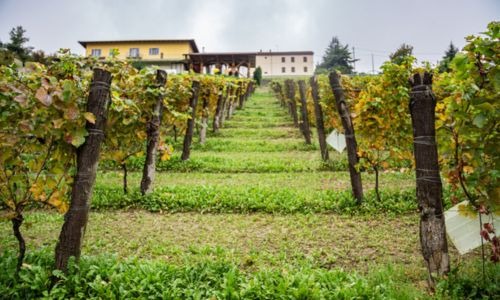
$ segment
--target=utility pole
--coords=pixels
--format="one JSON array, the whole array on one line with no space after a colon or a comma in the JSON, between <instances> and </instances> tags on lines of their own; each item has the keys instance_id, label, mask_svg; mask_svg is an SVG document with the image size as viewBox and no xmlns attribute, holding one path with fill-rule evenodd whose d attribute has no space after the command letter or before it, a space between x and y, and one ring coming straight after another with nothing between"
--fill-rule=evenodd
<instances>
[{"instance_id":1,"label":"utility pole","mask_svg":"<svg viewBox=\"0 0 500 300\"><path fill-rule=\"evenodd\" d=\"M372 64L372 74L375 74L374 65L374 56L372 52L371 56Z\"/></svg>"},{"instance_id":2,"label":"utility pole","mask_svg":"<svg viewBox=\"0 0 500 300\"><path fill-rule=\"evenodd\" d=\"M352 49L353 57L353 70L355 73L355 64L356 60L355 55L355 48L353 45Z\"/></svg>"},{"instance_id":3,"label":"utility pole","mask_svg":"<svg viewBox=\"0 0 500 300\"><path fill-rule=\"evenodd\" d=\"M271 74L269 75L273 76L273 57L271 49L269 49L269 53L271 64L270 72Z\"/></svg>"}]
</instances>

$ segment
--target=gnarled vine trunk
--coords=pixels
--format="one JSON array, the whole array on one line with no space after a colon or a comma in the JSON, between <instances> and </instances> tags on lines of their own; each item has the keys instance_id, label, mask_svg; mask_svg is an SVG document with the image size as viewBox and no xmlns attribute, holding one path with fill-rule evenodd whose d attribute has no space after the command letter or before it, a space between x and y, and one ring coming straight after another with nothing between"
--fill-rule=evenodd
<instances>
[{"instance_id":1,"label":"gnarled vine trunk","mask_svg":"<svg viewBox=\"0 0 500 300\"><path fill-rule=\"evenodd\" d=\"M11 220L12 224L13 232L18 242L19 250L18 258L16 268L16 274L19 274L19 272L22 266L24 260L26 249L25 241L20 230L20 228L24 220L23 216L21 212L17 212L15 217Z\"/></svg>"},{"instance_id":2,"label":"gnarled vine trunk","mask_svg":"<svg viewBox=\"0 0 500 300\"><path fill-rule=\"evenodd\" d=\"M187 126L184 140L183 145L183 151L181 157L182 161L189 159L190 155L190 151L194 130L196 115L196 108L198 101L200 86L200 81L193 81L192 86L192 96L190 102L191 114L191 118L187 122Z\"/></svg>"},{"instance_id":3,"label":"gnarled vine trunk","mask_svg":"<svg viewBox=\"0 0 500 300\"><path fill-rule=\"evenodd\" d=\"M308 115L306 97L306 86L304 81L300 79L298 83L299 87L299 91L301 104L301 130L305 139L305 143L307 144L311 144L311 134Z\"/></svg>"},{"instance_id":4,"label":"gnarled vine trunk","mask_svg":"<svg viewBox=\"0 0 500 300\"><path fill-rule=\"evenodd\" d=\"M110 86L112 77L110 72L100 69L94 69L94 73L87 102L87 111L92 113L96 117L94 123L86 122L86 128L89 134L86 138L85 142L77 149L77 169L72 188L70 206L65 218L56 248L55 253L55 265L56 269L66 271L69 258L73 256L78 260L81 253L81 247L89 214L90 202L96 175L100 153L101 145L104 139L104 134L110 98Z\"/></svg>"},{"instance_id":5,"label":"gnarled vine trunk","mask_svg":"<svg viewBox=\"0 0 500 300\"><path fill-rule=\"evenodd\" d=\"M152 114L147 126L147 145L145 163L143 169L143 173L141 183L141 194L144 195L151 192L156 170L156 165L157 149L159 144L160 130L163 111L163 96L159 96L153 108ZM166 82L167 78L166 72L158 69L156 77L156 83L158 87L164 86Z\"/></svg>"},{"instance_id":6,"label":"gnarled vine trunk","mask_svg":"<svg viewBox=\"0 0 500 300\"><path fill-rule=\"evenodd\" d=\"M361 176L360 172L355 168L359 161L359 158L357 154L357 144L350 114L345 98L343 90L340 84L340 77L335 70L329 76L330 85L334 94L336 103L337 110L340 116L345 133L348 158L350 177L353 194L359 205L362 201L363 195L363 190Z\"/></svg>"},{"instance_id":7,"label":"gnarled vine trunk","mask_svg":"<svg viewBox=\"0 0 500 300\"><path fill-rule=\"evenodd\" d=\"M298 117L297 110L297 106L295 98L295 93L296 93L295 89L295 85L294 81L289 79L289 80L284 81L287 87L287 94L289 101L289 107L290 113L293 119L293 122L295 127L299 127Z\"/></svg>"},{"instance_id":8,"label":"gnarled vine trunk","mask_svg":"<svg viewBox=\"0 0 500 300\"><path fill-rule=\"evenodd\" d=\"M426 72L422 76L416 73L410 80L411 89L410 108L413 129L414 143L414 152L416 167L416 191L420 216L420 240L422 253L429 272L429 282L432 287L434 283L432 272L442 275L448 273L450 268L445 226L442 196L442 185L439 171L437 147L435 137L435 111L436 101L432 89L432 76Z\"/></svg>"},{"instance_id":9,"label":"gnarled vine trunk","mask_svg":"<svg viewBox=\"0 0 500 300\"><path fill-rule=\"evenodd\" d=\"M323 116L323 112L321 106L319 102L319 98L317 78L316 76L312 76L310 80L310 84L311 88L312 96L314 103L315 116L316 122L316 126L320 148L322 160L324 161L328 161L329 157L324 126Z\"/></svg>"}]
</instances>

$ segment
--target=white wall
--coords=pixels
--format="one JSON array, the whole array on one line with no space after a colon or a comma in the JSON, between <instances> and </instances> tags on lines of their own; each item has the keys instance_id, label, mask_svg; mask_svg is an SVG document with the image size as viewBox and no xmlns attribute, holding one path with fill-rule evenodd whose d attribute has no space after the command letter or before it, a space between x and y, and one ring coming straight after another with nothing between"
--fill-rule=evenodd
<instances>
[{"instance_id":1,"label":"white wall","mask_svg":"<svg viewBox=\"0 0 500 300\"><path fill-rule=\"evenodd\" d=\"M311 54L302 54L300 53L294 54L264 53L258 53L256 57L256 67L261 67L263 77L274 76L294 76L313 75L314 70L313 55ZM291 61L293 57L294 62ZM304 63L304 57L306 61Z\"/></svg>"}]
</instances>

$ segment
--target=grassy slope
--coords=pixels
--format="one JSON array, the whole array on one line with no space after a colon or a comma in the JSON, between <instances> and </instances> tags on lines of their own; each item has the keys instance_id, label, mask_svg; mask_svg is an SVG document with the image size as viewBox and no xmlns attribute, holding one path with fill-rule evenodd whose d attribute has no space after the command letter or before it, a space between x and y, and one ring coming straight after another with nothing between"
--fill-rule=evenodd
<instances>
[{"instance_id":1,"label":"grassy slope","mask_svg":"<svg viewBox=\"0 0 500 300\"><path fill-rule=\"evenodd\" d=\"M413 213L388 217L383 214L354 216L318 213L281 214L201 213L194 212L167 214L150 213L142 210L114 211L91 212L83 253L92 256L83 260L89 263L104 253L116 254L120 260L132 257L141 258L145 265L151 260L180 268L219 262L236 268L244 278L238 288L254 284L266 286L265 279L268 274L274 283L264 288L273 295L288 294L293 284L280 288L272 285L283 280L321 280L329 270L341 268L352 274L336 273L337 278L352 278L338 283L351 296L367 295L360 287L353 272L358 272L370 279L364 288L381 295L380 288L391 292L385 295L390 298L404 298L427 297L423 290L425 274L418 248L418 217ZM299 130L293 127L288 116L266 92L258 92L247 104L245 110L238 112L218 134L210 134L206 145L200 146L195 138L191 161L183 163L174 159L163 168L170 171L157 174L156 183L158 190L187 202L209 196L198 191L210 190L212 194L208 205L217 206L217 197L232 197L228 191L234 191L244 202L244 192L251 191L252 195L269 195L274 203L293 203L293 197L317 198L333 190L349 190L348 173L325 171L342 167L326 168L320 161L317 145L307 146L302 142ZM47 247L53 249L62 221L62 216L46 211L29 212L23 230L30 249ZM414 188L413 174L387 173L381 175L381 185L385 191L410 190ZM107 170L97 175L96 192L112 188L115 197L120 197L121 173ZM0 223L0 253L16 248L8 224ZM308 282L304 286L306 294L314 295L314 290L328 291L328 286L310 286ZM140 180L140 172L131 172L129 178L131 187L137 187ZM366 190L373 188L373 175L364 174L363 178ZM333 162L345 162L344 155L331 152ZM388 270L387 265L394 265L398 271ZM302 272L306 278L297 279ZM178 142L174 148L180 149ZM263 290L258 298L265 294Z\"/></svg>"}]
</instances>

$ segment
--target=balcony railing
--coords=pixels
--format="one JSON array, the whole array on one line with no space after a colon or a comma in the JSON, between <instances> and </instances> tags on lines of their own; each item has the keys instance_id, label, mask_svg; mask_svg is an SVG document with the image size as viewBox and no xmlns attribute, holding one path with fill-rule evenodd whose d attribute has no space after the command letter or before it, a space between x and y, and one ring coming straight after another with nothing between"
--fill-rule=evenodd
<instances>
[{"instance_id":1,"label":"balcony railing","mask_svg":"<svg viewBox=\"0 0 500 300\"><path fill-rule=\"evenodd\" d=\"M127 56L127 59L137 59L138 60L143 58L139 55L131 56L130 56L131 55Z\"/></svg>"}]
</instances>

